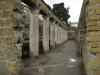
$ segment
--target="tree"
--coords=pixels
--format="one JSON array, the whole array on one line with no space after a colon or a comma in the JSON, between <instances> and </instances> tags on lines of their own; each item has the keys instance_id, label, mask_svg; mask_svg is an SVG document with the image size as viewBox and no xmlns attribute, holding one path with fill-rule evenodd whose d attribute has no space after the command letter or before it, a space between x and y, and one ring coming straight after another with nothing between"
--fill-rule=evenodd
<instances>
[{"instance_id":1,"label":"tree","mask_svg":"<svg viewBox=\"0 0 100 75\"><path fill-rule=\"evenodd\" d=\"M66 22L67 26L71 26L68 24L68 19L70 18L69 11L69 6L67 9L64 7L64 3L60 3L58 4L54 4L52 10L56 15L57 13L57 15L61 20Z\"/></svg>"}]
</instances>

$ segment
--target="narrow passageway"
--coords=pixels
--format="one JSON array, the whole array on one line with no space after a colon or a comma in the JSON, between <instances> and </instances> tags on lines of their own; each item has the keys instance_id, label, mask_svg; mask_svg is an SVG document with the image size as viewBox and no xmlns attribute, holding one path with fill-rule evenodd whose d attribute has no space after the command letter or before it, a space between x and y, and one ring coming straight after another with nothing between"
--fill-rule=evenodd
<instances>
[{"instance_id":1,"label":"narrow passageway","mask_svg":"<svg viewBox=\"0 0 100 75\"><path fill-rule=\"evenodd\" d=\"M24 71L24 75L84 75L82 71L82 61L80 57L79 59L76 55L76 48L77 50L76 46L76 42L74 41L67 41L67 43L66 43L58 48L57 48L54 50L53 50L50 52L43 55L40 55L39 58L32 59L28 59L24 61L25 68Z\"/></svg>"}]
</instances>

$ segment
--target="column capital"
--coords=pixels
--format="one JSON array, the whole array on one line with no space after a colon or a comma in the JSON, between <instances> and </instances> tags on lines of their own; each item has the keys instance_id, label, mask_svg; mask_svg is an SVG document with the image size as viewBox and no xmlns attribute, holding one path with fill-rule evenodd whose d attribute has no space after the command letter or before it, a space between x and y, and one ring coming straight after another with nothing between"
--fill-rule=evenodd
<instances>
[{"instance_id":1,"label":"column capital","mask_svg":"<svg viewBox=\"0 0 100 75\"><path fill-rule=\"evenodd\" d=\"M50 17L49 15L43 15L43 19L47 21L51 18Z\"/></svg>"},{"instance_id":2,"label":"column capital","mask_svg":"<svg viewBox=\"0 0 100 75\"><path fill-rule=\"evenodd\" d=\"M30 10L32 14L39 14L40 9L37 7L33 7L35 8L30 7Z\"/></svg>"},{"instance_id":3,"label":"column capital","mask_svg":"<svg viewBox=\"0 0 100 75\"><path fill-rule=\"evenodd\" d=\"M56 21L54 20L49 22L53 25L55 25Z\"/></svg>"}]
</instances>

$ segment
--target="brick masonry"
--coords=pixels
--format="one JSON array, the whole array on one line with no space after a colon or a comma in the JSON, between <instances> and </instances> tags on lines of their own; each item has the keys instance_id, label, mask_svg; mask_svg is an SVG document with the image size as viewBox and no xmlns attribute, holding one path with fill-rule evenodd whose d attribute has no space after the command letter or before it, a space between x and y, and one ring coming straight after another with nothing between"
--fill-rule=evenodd
<instances>
[{"instance_id":1,"label":"brick masonry","mask_svg":"<svg viewBox=\"0 0 100 75\"><path fill-rule=\"evenodd\" d=\"M77 36L78 47L81 55L82 55L84 66L85 74L88 75L100 75L100 0L84 0L80 16L78 26L79 24L79 27L77 31L78 37Z\"/></svg>"},{"instance_id":2,"label":"brick masonry","mask_svg":"<svg viewBox=\"0 0 100 75\"><path fill-rule=\"evenodd\" d=\"M21 14L22 14L21 10L18 9L22 9L20 0L15 0L17 1L11 0L0 0L0 75L22 75L23 63L20 57L21 57L22 51L21 47L23 42L22 33L23 25L22 21L18 21L22 19ZM20 15L20 17L17 16Z\"/></svg>"}]
</instances>

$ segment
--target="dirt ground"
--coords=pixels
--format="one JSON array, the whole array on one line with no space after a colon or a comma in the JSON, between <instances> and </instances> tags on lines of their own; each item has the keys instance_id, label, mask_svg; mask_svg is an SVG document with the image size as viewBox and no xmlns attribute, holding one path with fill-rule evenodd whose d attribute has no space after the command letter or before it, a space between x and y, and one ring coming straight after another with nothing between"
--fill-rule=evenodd
<instances>
[{"instance_id":1,"label":"dirt ground","mask_svg":"<svg viewBox=\"0 0 100 75\"><path fill-rule=\"evenodd\" d=\"M37 58L32 59L34 58L32 58L24 60L24 68L25 66L24 71L24 75L85 75L83 74L83 70L82 61L80 57L79 59L76 55L76 51L77 47L76 46L76 42L74 41L67 41L66 43L59 47L54 50L52 50L49 52L42 54Z\"/></svg>"}]
</instances>

